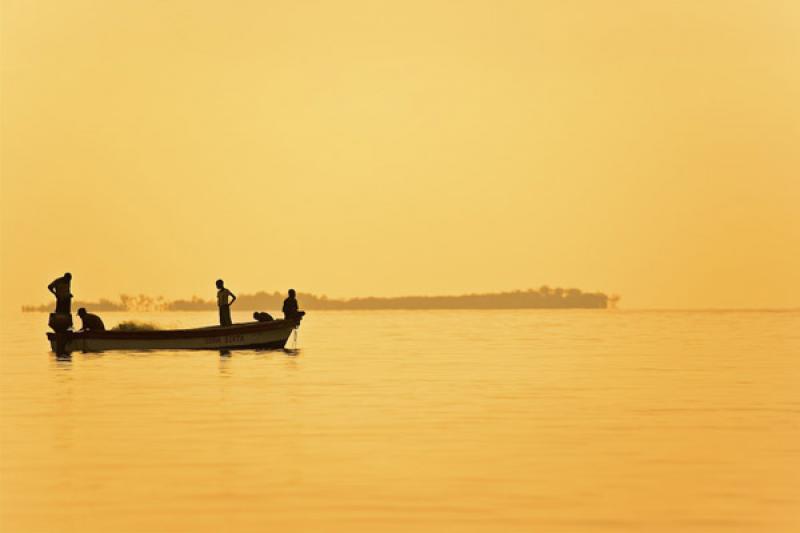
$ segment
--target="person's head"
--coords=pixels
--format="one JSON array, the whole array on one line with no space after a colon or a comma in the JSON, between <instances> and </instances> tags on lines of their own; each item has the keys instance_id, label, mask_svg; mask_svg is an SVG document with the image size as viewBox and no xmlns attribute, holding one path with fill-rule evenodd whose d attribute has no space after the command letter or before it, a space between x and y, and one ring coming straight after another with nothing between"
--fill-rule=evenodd
<instances>
[{"instance_id":1,"label":"person's head","mask_svg":"<svg viewBox=\"0 0 800 533\"><path fill-rule=\"evenodd\" d=\"M296 295L296 291L293 289L289 289L288 293L290 297L294 298Z\"/></svg>"},{"instance_id":2,"label":"person's head","mask_svg":"<svg viewBox=\"0 0 800 533\"><path fill-rule=\"evenodd\" d=\"M216 282L216 287L219 289L223 289L224 287L224 282L222 279L218 279Z\"/></svg>"},{"instance_id":3,"label":"person's head","mask_svg":"<svg viewBox=\"0 0 800 533\"><path fill-rule=\"evenodd\" d=\"M67 280L71 280L72 278L72 277L71 273L67 272L64 274L64 278Z\"/></svg>"},{"instance_id":4,"label":"person's head","mask_svg":"<svg viewBox=\"0 0 800 533\"><path fill-rule=\"evenodd\" d=\"M256 311L256 312L253 313L253 318L257 320L259 318L260 314L260 313Z\"/></svg>"},{"instance_id":5,"label":"person's head","mask_svg":"<svg viewBox=\"0 0 800 533\"><path fill-rule=\"evenodd\" d=\"M86 315L87 313L86 309L82 307L80 308L79 308L77 312L78 316L82 317Z\"/></svg>"}]
</instances>

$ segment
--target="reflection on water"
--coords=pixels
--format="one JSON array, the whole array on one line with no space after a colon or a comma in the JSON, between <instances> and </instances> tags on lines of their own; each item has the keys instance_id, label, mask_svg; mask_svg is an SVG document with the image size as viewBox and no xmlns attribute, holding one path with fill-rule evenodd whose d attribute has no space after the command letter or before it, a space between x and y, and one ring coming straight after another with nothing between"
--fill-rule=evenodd
<instances>
[{"instance_id":1,"label":"reflection on water","mask_svg":"<svg viewBox=\"0 0 800 533\"><path fill-rule=\"evenodd\" d=\"M71 369L72 358L72 354L56 354L51 352L50 354L55 368L66 369Z\"/></svg>"},{"instance_id":2,"label":"reflection on water","mask_svg":"<svg viewBox=\"0 0 800 533\"><path fill-rule=\"evenodd\" d=\"M101 353L54 357L44 337L46 314L4 316L0 378L0 530L5 531L417 531L758 531L800 531L800 369L800 313L736 312L475 311L402 312L316 312L304 321L297 348L280 351ZM106 314L107 323L135 317L184 328L211 318L200 313L135 316Z\"/></svg>"}]
</instances>

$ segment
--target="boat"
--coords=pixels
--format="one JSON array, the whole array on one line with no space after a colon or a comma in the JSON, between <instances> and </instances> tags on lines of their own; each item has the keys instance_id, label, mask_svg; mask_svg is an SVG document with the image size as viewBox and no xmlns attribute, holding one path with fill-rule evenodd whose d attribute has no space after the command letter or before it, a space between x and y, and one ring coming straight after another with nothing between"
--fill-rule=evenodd
<instances>
[{"instance_id":1,"label":"boat","mask_svg":"<svg viewBox=\"0 0 800 533\"><path fill-rule=\"evenodd\" d=\"M109 350L222 350L245 349L282 349L295 329L299 327L302 316L265 322L250 322L225 326L215 326L186 329L139 331L118 331L114 330L96 331L74 331L48 332L47 337L55 353L66 353L75 351L90 352L99 352Z\"/></svg>"}]
</instances>

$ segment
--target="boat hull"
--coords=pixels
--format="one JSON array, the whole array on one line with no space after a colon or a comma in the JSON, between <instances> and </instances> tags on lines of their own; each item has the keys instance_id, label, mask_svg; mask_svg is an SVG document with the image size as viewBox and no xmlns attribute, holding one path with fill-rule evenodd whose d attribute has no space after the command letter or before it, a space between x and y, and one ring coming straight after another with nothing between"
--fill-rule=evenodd
<instances>
[{"instance_id":1,"label":"boat hull","mask_svg":"<svg viewBox=\"0 0 800 533\"><path fill-rule=\"evenodd\" d=\"M244 349L280 349L284 347L293 330L299 325L299 320L278 320L269 322L256 322L231 325L179 330L136 331L104 331L68 332L61 334L47 333L53 351L71 352L75 351L92 352L112 350L221 350ZM64 346L62 350L58 349L58 335L63 335Z\"/></svg>"}]
</instances>

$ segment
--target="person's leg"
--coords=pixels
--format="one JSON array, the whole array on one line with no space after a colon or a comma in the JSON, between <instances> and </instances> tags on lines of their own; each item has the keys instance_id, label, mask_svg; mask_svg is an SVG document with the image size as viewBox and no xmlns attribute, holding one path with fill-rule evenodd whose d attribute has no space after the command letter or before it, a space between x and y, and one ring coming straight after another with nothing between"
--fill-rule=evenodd
<instances>
[{"instance_id":1,"label":"person's leg","mask_svg":"<svg viewBox=\"0 0 800 533\"><path fill-rule=\"evenodd\" d=\"M232 325L230 310L230 306L220 306L220 321L222 326L228 326Z\"/></svg>"}]
</instances>

